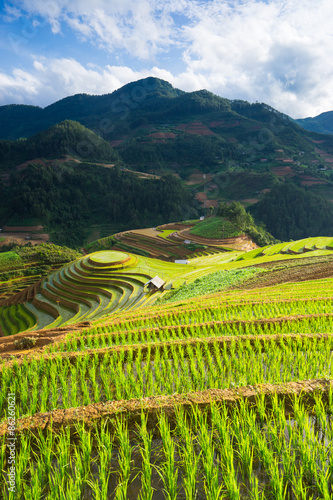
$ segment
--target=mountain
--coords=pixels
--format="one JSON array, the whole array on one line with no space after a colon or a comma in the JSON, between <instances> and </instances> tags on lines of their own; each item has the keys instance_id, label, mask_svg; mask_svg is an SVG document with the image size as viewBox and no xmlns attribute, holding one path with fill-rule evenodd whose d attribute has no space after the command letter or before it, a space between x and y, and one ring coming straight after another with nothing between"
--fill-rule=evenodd
<instances>
[{"instance_id":1,"label":"mountain","mask_svg":"<svg viewBox=\"0 0 333 500\"><path fill-rule=\"evenodd\" d=\"M333 134L333 111L329 111L320 114L318 116L295 120L296 123L308 130L316 132L323 134Z\"/></svg>"},{"instance_id":2,"label":"mountain","mask_svg":"<svg viewBox=\"0 0 333 500\"><path fill-rule=\"evenodd\" d=\"M110 180L106 181L104 171L115 163L121 168L134 171L146 179L136 185L129 174L129 188L126 192L125 182L119 191L125 198L117 205L122 207L121 217L113 202L104 201L109 208L107 219L111 223L120 219L128 228L163 217L169 220L172 214L179 219L201 206L204 212L224 202L239 201L245 206L252 205L264 198L271 190L288 180L327 201L333 200L333 137L306 130L289 117L264 103L225 99L205 90L185 92L160 79L150 77L126 85L111 94L96 96L80 94L63 99L43 109L38 107L15 105L0 107L0 165L4 178L16 179L18 166L28 162L37 163L44 160L59 160L56 168L47 163L47 169L59 168L59 163L70 172L82 173L89 167L104 185L109 185L114 174L109 171ZM107 194L92 182L93 189L84 181L84 189L80 184L79 177L74 176L70 182L80 186L71 200L81 200L80 189L85 199L79 210L83 227L83 206L97 214L97 218L87 218L87 227L104 217L96 199L106 200ZM154 203L141 200L141 194L132 195L131 189L142 190L150 197L165 196L165 182L162 177L168 173L178 178L179 185L169 183L172 189L167 196L174 203L165 210L159 200ZM53 208L49 199L32 209L31 196L27 205L21 202L16 192L13 199L23 207L20 216L34 212L53 222ZM186 201L183 215L175 208L182 195ZM154 187L153 176L162 178ZM0 213L8 214L8 210L3 204ZM87 205L87 200L95 199L97 204ZM155 209L155 218L148 212ZM58 242L69 244L66 239ZM190 190L192 201L187 197ZM126 196L131 200L126 204Z\"/></svg>"},{"instance_id":3,"label":"mountain","mask_svg":"<svg viewBox=\"0 0 333 500\"><path fill-rule=\"evenodd\" d=\"M108 142L80 124L71 120L66 120L51 127L45 131L40 132L25 140L21 139L16 141L0 140L0 170L6 168L17 165L24 162L38 158L57 159L70 155L72 157L79 157L86 160L105 161L114 161L119 160L119 156L110 145Z\"/></svg>"},{"instance_id":4,"label":"mountain","mask_svg":"<svg viewBox=\"0 0 333 500\"><path fill-rule=\"evenodd\" d=\"M95 95L79 94L67 97L48 106L43 109L39 107L13 104L13 105L0 106L0 138L12 140L24 137L28 137L53 125L65 120L74 120L89 128L93 128L101 134L108 135L113 128L107 120L112 120L112 125L117 122L119 128L122 121L126 120L129 114L133 114L139 107L141 111L163 111L170 99L184 94L182 90L175 89L167 82L154 78L147 78L136 82L128 84L110 94L102 95Z\"/></svg>"}]
</instances>

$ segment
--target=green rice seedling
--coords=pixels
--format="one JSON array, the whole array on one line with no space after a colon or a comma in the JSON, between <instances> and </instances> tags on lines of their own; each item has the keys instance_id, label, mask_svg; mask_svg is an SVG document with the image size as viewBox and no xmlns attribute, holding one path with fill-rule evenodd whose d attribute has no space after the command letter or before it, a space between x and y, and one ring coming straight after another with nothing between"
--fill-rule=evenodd
<instances>
[{"instance_id":1,"label":"green rice seedling","mask_svg":"<svg viewBox=\"0 0 333 500\"><path fill-rule=\"evenodd\" d=\"M99 467L98 478L93 481L89 479L86 481L93 491L95 500L104 500L107 496L108 492L109 480L111 473L111 466L110 468L113 446L113 439L107 428L108 423L106 419L101 426L97 424L94 428L94 432L96 437L98 454Z\"/></svg>"},{"instance_id":2,"label":"green rice seedling","mask_svg":"<svg viewBox=\"0 0 333 500\"><path fill-rule=\"evenodd\" d=\"M99 402L101 397L101 393L99 385L97 381L97 362L94 358L92 365L88 368L89 378L92 386L93 400L95 402Z\"/></svg>"},{"instance_id":3,"label":"green rice seedling","mask_svg":"<svg viewBox=\"0 0 333 500\"><path fill-rule=\"evenodd\" d=\"M116 491L116 500L128 500L127 492L130 479L131 469L131 447L129 439L129 435L126 422L125 424L122 420L117 420L116 425L116 432L117 438L119 442L118 459L119 474L119 479Z\"/></svg>"},{"instance_id":4,"label":"green rice seedling","mask_svg":"<svg viewBox=\"0 0 333 500\"><path fill-rule=\"evenodd\" d=\"M142 459L142 468L140 477L141 479L141 489L139 495L139 500L152 500L154 490L152 486L152 465L150 461L152 441L152 434L148 432L147 427L147 417L142 412L141 417L141 424L138 428L138 435L142 443L140 447L140 452Z\"/></svg>"},{"instance_id":5,"label":"green rice seedling","mask_svg":"<svg viewBox=\"0 0 333 500\"><path fill-rule=\"evenodd\" d=\"M250 484L250 488L249 495L250 500L264 500L265 496L264 491L260 491L259 488L259 483L258 478L254 476L256 475L251 475L249 479Z\"/></svg>"},{"instance_id":6,"label":"green rice seedling","mask_svg":"<svg viewBox=\"0 0 333 500\"><path fill-rule=\"evenodd\" d=\"M175 461L175 455L176 447L171 435L169 424L165 415L162 413L159 419L159 423L158 424L161 435L163 445L164 461L158 470L158 472L163 482L165 495L166 500L177 500L178 492L178 477L179 471Z\"/></svg>"},{"instance_id":7,"label":"green rice seedling","mask_svg":"<svg viewBox=\"0 0 333 500\"><path fill-rule=\"evenodd\" d=\"M55 451L55 455L57 458L56 464L52 465L52 469L49 482L49 498L60 499L62 500L65 499L66 485L68 478L70 475L71 466L70 453L70 429L67 427L59 437L58 437Z\"/></svg>"},{"instance_id":8,"label":"green rice seedling","mask_svg":"<svg viewBox=\"0 0 333 500\"><path fill-rule=\"evenodd\" d=\"M31 464L30 471L30 479L29 483L25 482L23 486L22 498L28 498L32 500L40 500L43 496L43 489L41 477L42 473L43 465L41 462L37 462L37 464Z\"/></svg>"},{"instance_id":9,"label":"green rice seedling","mask_svg":"<svg viewBox=\"0 0 333 500\"><path fill-rule=\"evenodd\" d=\"M47 377L43 376L42 380L40 398L40 411L42 412L46 412L48 408L49 392L49 382Z\"/></svg>"},{"instance_id":10,"label":"green rice seedling","mask_svg":"<svg viewBox=\"0 0 333 500\"><path fill-rule=\"evenodd\" d=\"M280 470L279 464L277 460L272 456L272 460L268 467L268 471L270 479L270 484L274 497L274 499L279 500L283 500L286 498L287 490L287 484L285 484L283 474Z\"/></svg>"},{"instance_id":11,"label":"green rice seedling","mask_svg":"<svg viewBox=\"0 0 333 500\"><path fill-rule=\"evenodd\" d=\"M24 478L26 473L29 469L29 464L31 443L31 439L30 435L21 435L20 440L19 459L15 463L15 474L16 490L16 494L18 498L23 495L23 490L25 481Z\"/></svg>"},{"instance_id":12,"label":"green rice seedling","mask_svg":"<svg viewBox=\"0 0 333 500\"><path fill-rule=\"evenodd\" d=\"M52 425L50 429L46 436L39 428L38 435L35 439L37 440L37 449L35 455L36 461L40 460L44 465L44 472L47 477L51 474L52 461L54 457L54 434L52 431Z\"/></svg>"},{"instance_id":13,"label":"green rice seedling","mask_svg":"<svg viewBox=\"0 0 333 500\"><path fill-rule=\"evenodd\" d=\"M105 500L108 496L108 492L109 478L111 473L110 468L109 470L107 466L108 460L108 453L105 449L99 452L99 467L98 478L95 478L95 480L87 480L86 482L91 488L93 492L94 496L94 500Z\"/></svg>"},{"instance_id":14,"label":"green rice seedling","mask_svg":"<svg viewBox=\"0 0 333 500\"><path fill-rule=\"evenodd\" d=\"M92 455L93 447L92 433L85 429L85 424L83 423L76 426L76 431L80 439L80 446L79 448L81 453L81 457L77 456L81 461L80 468L81 466L81 475L84 481L86 480L90 474L91 460Z\"/></svg>"},{"instance_id":15,"label":"green rice seedling","mask_svg":"<svg viewBox=\"0 0 333 500\"><path fill-rule=\"evenodd\" d=\"M298 465L295 469L294 474L291 480L291 485L292 491L295 497L296 498L300 500L311 500L314 498L312 494L310 497L309 491L309 487L304 485L304 473L302 464L298 464Z\"/></svg>"},{"instance_id":16,"label":"green rice seedling","mask_svg":"<svg viewBox=\"0 0 333 500\"><path fill-rule=\"evenodd\" d=\"M198 443L202 451L201 460L204 476L204 487L206 496L208 500L217 500L221 498L221 496L223 485L219 483L219 465L215 458L215 449L213 440L214 426L210 432L207 421L207 416L200 412L197 419L198 425ZM236 499L236 496L232 495L232 500Z\"/></svg>"},{"instance_id":17,"label":"green rice seedling","mask_svg":"<svg viewBox=\"0 0 333 500\"><path fill-rule=\"evenodd\" d=\"M196 438L191 431L184 411L180 408L176 411L177 431L180 435L181 440L178 445L180 457L181 459L183 472L182 477L182 483L187 500L195 500L197 497L197 478L199 469L199 465L201 457L201 451L197 452L195 445L196 445Z\"/></svg>"},{"instance_id":18,"label":"green rice seedling","mask_svg":"<svg viewBox=\"0 0 333 500\"><path fill-rule=\"evenodd\" d=\"M4 434L0 440L0 471L4 471L5 467L6 460L6 456L7 442L7 438L5 434Z\"/></svg>"}]
</instances>

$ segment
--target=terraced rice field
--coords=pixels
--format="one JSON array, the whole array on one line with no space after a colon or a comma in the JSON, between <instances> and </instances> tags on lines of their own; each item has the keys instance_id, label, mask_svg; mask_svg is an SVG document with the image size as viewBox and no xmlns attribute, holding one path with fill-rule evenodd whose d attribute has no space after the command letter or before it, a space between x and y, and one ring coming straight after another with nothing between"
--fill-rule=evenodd
<instances>
[{"instance_id":1,"label":"terraced rice field","mask_svg":"<svg viewBox=\"0 0 333 500\"><path fill-rule=\"evenodd\" d=\"M3 355L0 367L0 432L1 498L58 499L174 500L203 499L332 500L333 493L333 276L250 289L235 289L170 304L154 305L135 295L147 278L164 270L166 281L194 280L203 273L250 264L250 260L234 261L229 254L196 259L187 267L126 255L96 253L78 260L49 277L40 289L41 300L54 307L54 296L61 293L62 301L57 307L65 324L90 318L85 328L59 331L50 343L37 351L19 353L15 359ZM15 436L15 491L10 491L10 450L8 444L13 431ZM252 261L266 263L275 256L274 251ZM304 256L288 254L294 266L302 263ZM8 418L16 418L14 431ZM114 306L109 294L113 295L119 306ZM69 303L77 303L77 310L69 308Z\"/></svg>"},{"instance_id":2,"label":"terraced rice field","mask_svg":"<svg viewBox=\"0 0 333 500\"><path fill-rule=\"evenodd\" d=\"M311 238L312 251L281 253L288 247L304 248L303 241L281 244L248 252L235 251L219 252L215 254L193 258L187 266L118 251L108 250L90 254L67 265L43 279L41 283L34 285L9 306L0 307L0 334L7 336L30 330L63 327L83 321L92 321L110 314L143 307L157 299L162 293L149 294L145 284L152 278L157 275L165 281L165 290L176 288L193 282L197 279L207 275L216 276L216 271L222 271L221 280L223 280L223 272L233 271L225 276L226 283L234 271L249 266L306 258L310 256L324 257L333 253L328 244L331 239ZM220 289L225 288L222 283Z\"/></svg>"}]
</instances>

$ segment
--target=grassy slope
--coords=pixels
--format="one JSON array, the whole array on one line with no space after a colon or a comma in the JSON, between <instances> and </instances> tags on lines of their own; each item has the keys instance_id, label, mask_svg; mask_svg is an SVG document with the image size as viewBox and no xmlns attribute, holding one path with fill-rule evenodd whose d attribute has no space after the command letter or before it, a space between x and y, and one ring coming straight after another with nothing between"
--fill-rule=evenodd
<instances>
[{"instance_id":1,"label":"grassy slope","mask_svg":"<svg viewBox=\"0 0 333 500\"><path fill-rule=\"evenodd\" d=\"M221 218L222 217L215 217L213 218L209 218L199 222L194 227L190 229L190 233L194 235L209 238L220 239L239 236L242 232L233 224L229 221Z\"/></svg>"}]
</instances>

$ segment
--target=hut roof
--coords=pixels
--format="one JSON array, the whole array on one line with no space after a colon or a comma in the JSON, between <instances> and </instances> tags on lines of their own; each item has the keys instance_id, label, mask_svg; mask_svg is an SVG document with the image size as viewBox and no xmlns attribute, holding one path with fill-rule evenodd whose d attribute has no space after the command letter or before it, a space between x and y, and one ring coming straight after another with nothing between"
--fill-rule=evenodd
<instances>
[{"instance_id":1,"label":"hut roof","mask_svg":"<svg viewBox=\"0 0 333 500\"><path fill-rule=\"evenodd\" d=\"M166 282L157 276L155 276L155 277L146 283L147 284L151 283L157 288L161 288L165 283Z\"/></svg>"}]
</instances>

